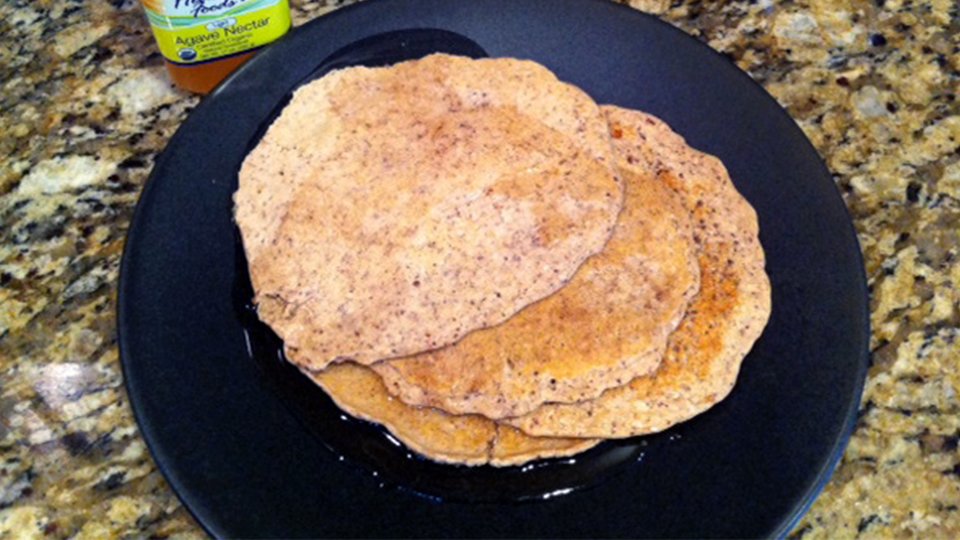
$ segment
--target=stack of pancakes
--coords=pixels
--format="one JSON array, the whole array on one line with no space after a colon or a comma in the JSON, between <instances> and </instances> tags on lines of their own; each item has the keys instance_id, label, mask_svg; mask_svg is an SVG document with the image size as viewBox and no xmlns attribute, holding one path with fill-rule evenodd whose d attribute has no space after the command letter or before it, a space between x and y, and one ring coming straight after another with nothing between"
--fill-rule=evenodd
<instances>
[{"instance_id":1,"label":"stack of pancakes","mask_svg":"<svg viewBox=\"0 0 960 540\"><path fill-rule=\"evenodd\" d=\"M755 212L733 186L720 160L688 147L663 121L642 112L597 104L587 95L536 63L505 58L475 60L443 54L381 68L347 67L301 87L241 167L235 205L260 317L284 340L286 356L352 415L381 424L416 452L440 462L502 466L581 452L604 440L658 432L703 412L731 392L742 360L764 328L770 312L770 292Z\"/></svg>"}]
</instances>

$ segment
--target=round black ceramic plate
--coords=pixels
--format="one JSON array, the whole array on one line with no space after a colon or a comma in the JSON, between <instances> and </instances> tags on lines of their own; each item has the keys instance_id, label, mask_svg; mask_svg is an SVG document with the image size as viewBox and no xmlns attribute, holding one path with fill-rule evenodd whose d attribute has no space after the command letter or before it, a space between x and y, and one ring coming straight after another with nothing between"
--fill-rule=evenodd
<instances>
[{"instance_id":1,"label":"round black ceramic plate","mask_svg":"<svg viewBox=\"0 0 960 540\"><path fill-rule=\"evenodd\" d=\"M865 373L868 326L865 280L859 250L845 207L819 157L786 113L758 86L723 57L666 24L623 7L597 0L379 0L344 9L309 23L261 53L201 103L170 142L142 195L129 235L120 279L119 336L127 387L141 430L162 472L201 525L216 536L269 537L321 536L460 537L744 537L785 535L829 478L852 428ZM768 327L744 363L739 382L729 398L701 416L659 435L606 443L574 459L544 461L522 468L468 468L440 465L416 457L375 426L349 419L278 355L278 339L249 312L250 286L230 210L241 161L296 86L338 66L386 64L439 51L474 56L506 56L535 59L600 102L642 109L663 118L695 147L721 157L740 191L757 210L773 288L773 313Z\"/></svg>"}]
</instances>

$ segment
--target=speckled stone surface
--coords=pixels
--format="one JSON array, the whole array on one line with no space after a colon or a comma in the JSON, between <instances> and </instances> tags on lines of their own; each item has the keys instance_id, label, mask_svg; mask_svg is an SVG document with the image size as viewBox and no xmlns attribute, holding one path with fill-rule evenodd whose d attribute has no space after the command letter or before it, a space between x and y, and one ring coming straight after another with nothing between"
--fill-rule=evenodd
<instances>
[{"instance_id":1,"label":"speckled stone surface","mask_svg":"<svg viewBox=\"0 0 960 540\"><path fill-rule=\"evenodd\" d=\"M165 484L138 434L122 385L115 335L115 289L123 240L137 197L155 157L198 100L170 87L138 4L131 1L9 0L0 4L0 86L0 481L0 538L198 537L203 534ZM793 533L796 538L960 538L960 398L960 122L960 14L955 0L907 1L882 0L710 1L631 0L633 7L657 14L724 53L769 90L800 124L832 169L860 233L872 295L873 359L856 433L835 476ZM329 0L294 0L296 24L336 8Z\"/></svg>"}]
</instances>

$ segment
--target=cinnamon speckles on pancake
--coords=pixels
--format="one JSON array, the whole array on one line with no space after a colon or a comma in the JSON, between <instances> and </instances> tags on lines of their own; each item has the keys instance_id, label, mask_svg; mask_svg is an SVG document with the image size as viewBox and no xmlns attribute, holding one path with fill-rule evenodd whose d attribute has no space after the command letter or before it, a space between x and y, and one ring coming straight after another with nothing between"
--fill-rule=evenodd
<instances>
[{"instance_id":1,"label":"cinnamon speckles on pancake","mask_svg":"<svg viewBox=\"0 0 960 540\"><path fill-rule=\"evenodd\" d=\"M623 200L600 110L585 94L556 79L549 71L533 63L507 59L478 60L438 55L385 68L346 68L301 87L241 166L235 216L243 237L260 316L285 340L290 361L315 369L346 359L365 364L449 345L474 330L502 323L522 308L560 289L588 257L600 251L608 240Z\"/></svg>"},{"instance_id":2,"label":"cinnamon speckles on pancake","mask_svg":"<svg viewBox=\"0 0 960 540\"><path fill-rule=\"evenodd\" d=\"M380 424L410 449L440 463L503 466L579 453L604 441L658 432L707 410L732 391L741 363L765 327L772 305L755 212L734 186L720 160L691 148L662 121L644 112L598 105L580 89L562 82L544 67L530 61L432 56L383 68L356 67L335 71L300 88L241 167L235 204L259 316L283 339L287 357L349 414Z\"/></svg>"}]
</instances>

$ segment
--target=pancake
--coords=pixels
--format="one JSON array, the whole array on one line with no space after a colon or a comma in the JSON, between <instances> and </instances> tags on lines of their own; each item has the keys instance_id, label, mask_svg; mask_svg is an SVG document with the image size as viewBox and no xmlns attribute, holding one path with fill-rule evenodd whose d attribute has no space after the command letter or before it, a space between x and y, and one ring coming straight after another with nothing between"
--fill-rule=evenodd
<instances>
[{"instance_id":1,"label":"pancake","mask_svg":"<svg viewBox=\"0 0 960 540\"><path fill-rule=\"evenodd\" d=\"M614 233L604 251L588 260L564 289L528 307L499 326L473 332L454 345L414 356L372 364L391 392L408 404L434 407L453 414L479 414L496 419L528 413L545 402L573 402L595 397L608 388L621 385L635 377L652 372L658 365L671 332L676 328L699 285L692 229L688 215L672 190L644 170L629 170L621 173L626 191L623 209Z\"/></svg>"},{"instance_id":2,"label":"pancake","mask_svg":"<svg viewBox=\"0 0 960 540\"><path fill-rule=\"evenodd\" d=\"M758 222L754 210L736 190L719 159L691 148L661 120L645 113L612 107L604 107L621 167L631 171L653 171L662 182L678 193L694 221L694 235L699 247L700 291L680 325L671 337L660 367L654 374L637 378L622 386L609 390L596 399L574 404L548 404L527 415L508 421L526 433L539 436L624 437L658 432L703 412L727 396L735 383L741 362L761 334L771 312L770 285L764 269L764 254L758 238Z\"/></svg>"},{"instance_id":3,"label":"pancake","mask_svg":"<svg viewBox=\"0 0 960 540\"><path fill-rule=\"evenodd\" d=\"M446 346L474 330L502 323L522 308L559 290L591 254L598 253L609 239L623 200L603 117L591 99L535 63L509 59L470 60L441 54L384 68L357 67L338 70L301 87L241 166L234 210L249 264L259 317L283 339L289 360L311 370L347 359L363 364Z\"/></svg>"},{"instance_id":4,"label":"pancake","mask_svg":"<svg viewBox=\"0 0 960 540\"><path fill-rule=\"evenodd\" d=\"M454 416L435 409L409 406L390 396L379 377L371 369L352 363L344 363L330 366L323 371L307 373L317 384L323 388L339 407L355 417L381 424L408 447L420 454L435 461L452 464L505 466L521 464L538 458L561 457L581 452L598 444L599 440L531 437L509 426L502 426L482 416Z\"/></svg>"}]
</instances>

